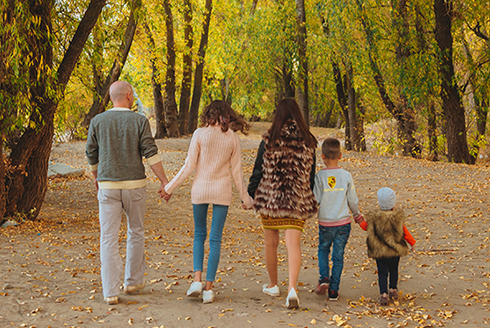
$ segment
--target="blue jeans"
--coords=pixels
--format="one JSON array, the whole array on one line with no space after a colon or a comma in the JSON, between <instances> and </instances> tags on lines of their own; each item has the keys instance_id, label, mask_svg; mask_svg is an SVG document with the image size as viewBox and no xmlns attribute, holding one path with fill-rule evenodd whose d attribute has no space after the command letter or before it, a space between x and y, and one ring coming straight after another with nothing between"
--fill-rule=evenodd
<instances>
[{"instance_id":1,"label":"blue jeans","mask_svg":"<svg viewBox=\"0 0 490 328\"><path fill-rule=\"evenodd\" d=\"M345 225L334 227L329 227L319 226L319 241L318 254L320 274L320 281L330 280L330 285L329 289L335 291L339 291L340 279L343 268L344 256L344 252L351 230L351 223ZM333 243L331 259L333 264L332 267L331 277L330 275L329 260L330 249Z\"/></svg>"},{"instance_id":2,"label":"blue jeans","mask_svg":"<svg viewBox=\"0 0 490 328\"><path fill-rule=\"evenodd\" d=\"M228 206L213 204L213 208L211 230L209 238L210 249L208 261L208 265L206 277L206 281L214 281L215 279L220 257L220 253L222 234L228 211ZM207 218L208 204L193 204L194 222L195 226L193 252L194 272L199 271L203 271L204 251L204 245L207 235Z\"/></svg>"}]
</instances>

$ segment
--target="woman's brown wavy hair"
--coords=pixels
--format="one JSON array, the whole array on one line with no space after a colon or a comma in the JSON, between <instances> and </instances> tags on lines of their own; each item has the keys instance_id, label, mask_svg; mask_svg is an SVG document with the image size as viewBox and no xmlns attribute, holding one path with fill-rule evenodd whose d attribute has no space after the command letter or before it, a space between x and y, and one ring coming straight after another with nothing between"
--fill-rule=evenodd
<instances>
[{"instance_id":1,"label":"woman's brown wavy hair","mask_svg":"<svg viewBox=\"0 0 490 328\"><path fill-rule=\"evenodd\" d=\"M201 123L201 127L211 126L217 124L221 125L221 130L224 132L228 131L229 128L235 132L240 131L245 135L247 135L251 125L246 122L241 115L237 114L226 101L220 100L214 100L205 108L200 118Z\"/></svg>"},{"instance_id":2,"label":"woman's brown wavy hair","mask_svg":"<svg viewBox=\"0 0 490 328\"><path fill-rule=\"evenodd\" d=\"M270 140L269 138L269 143L272 144L281 136L281 132L284 125L287 120L292 120L296 122L301 136L305 141L305 143L308 148L315 149L317 145L317 141L314 135L310 132L305 120L303 116L297 103L294 98L284 98L279 101L276 107L275 113L272 124L269 130Z\"/></svg>"}]
</instances>

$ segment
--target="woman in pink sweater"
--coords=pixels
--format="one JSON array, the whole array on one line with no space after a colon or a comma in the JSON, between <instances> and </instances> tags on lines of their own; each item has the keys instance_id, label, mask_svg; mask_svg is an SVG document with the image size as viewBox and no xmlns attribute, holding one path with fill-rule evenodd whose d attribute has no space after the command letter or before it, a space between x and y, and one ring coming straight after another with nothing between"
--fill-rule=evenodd
<instances>
[{"instance_id":1,"label":"woman in pink sweater","mask_svg":"<svg viewBox=\"0 0 490 328\"><path fill-rule=\"evenodd\" d=\"M195 274L194 281L187 292L187 296L196 297L202 295L203 303L212 303L215 297L212 288L219 262L222 234L228 210L232 200L232 186L230 174L230 170L243 203L243 208L248 209L252 208L253 202L247 191L243 178L240 143L239 137L235 132L239 130L244 133L250 128L249 124L236 114L226 101L216 100L206 107L201 117L201 127L194 132L189 148L187 157L184 165L175 177L165 186L166 200L180 184L195 171L194 179L191 191L191 198L193 206L195 229L193 251L194 272ZM207 234L206 222L209 203L213 205L212 223L209 240L210 250L205 284L202 283L202 277L204 254L204 244Z\"/></svg>"}]
</instances>

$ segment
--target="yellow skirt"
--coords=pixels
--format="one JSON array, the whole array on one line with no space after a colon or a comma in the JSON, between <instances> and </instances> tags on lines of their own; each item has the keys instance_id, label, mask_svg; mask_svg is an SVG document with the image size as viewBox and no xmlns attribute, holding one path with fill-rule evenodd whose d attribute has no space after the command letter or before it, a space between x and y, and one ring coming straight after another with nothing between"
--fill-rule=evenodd
<instances>
[{"instance_id":1,"label":"yellow skirt","mask_svg":"<svg viewBox=\"0 0 490 328\"><path fill-rule=\"evenodd\" d=\"M304 232L304 225L306 221L305 219L289 218L288 217L284 218L276 218L264 215L261 214L261 218L263 229L277 230L288 229L295 229Z\"/></svg>"}]
</instances>

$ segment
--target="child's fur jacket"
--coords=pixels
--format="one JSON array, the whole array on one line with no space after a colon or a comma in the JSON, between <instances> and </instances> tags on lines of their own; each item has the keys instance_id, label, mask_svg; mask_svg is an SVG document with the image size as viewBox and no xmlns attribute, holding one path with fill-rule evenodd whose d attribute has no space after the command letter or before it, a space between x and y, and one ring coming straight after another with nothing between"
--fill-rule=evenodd
<instances>
[{"instance_id":1,"label":"child's fur jacket","mask_svg":"<svg viewBox=\"0 0 490 328\"><path fill-rule=\"evenodd\" d=\"M365 219L367 223L367 231L368 235L367 239L368 257L376 259L389 258L407 255L409 252L409 248L406 241L404 239L404 229L403 229L405 218L404 212L399 210L385 211L378 209L366 214Z\"/></svg>"}]
</instances>

